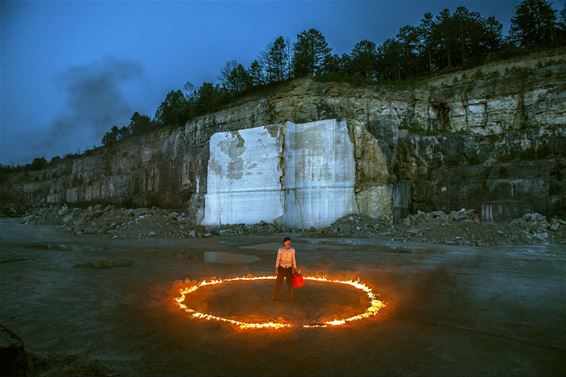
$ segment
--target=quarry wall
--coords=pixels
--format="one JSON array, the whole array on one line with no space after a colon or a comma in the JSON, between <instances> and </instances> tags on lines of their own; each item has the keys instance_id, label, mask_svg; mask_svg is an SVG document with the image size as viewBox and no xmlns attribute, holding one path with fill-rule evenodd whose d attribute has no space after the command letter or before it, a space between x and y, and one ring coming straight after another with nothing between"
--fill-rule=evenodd
<instances>
[{"instance_id":1,"label":"quarry wall","mask_svg":"<svg viewBox=\"0 0 566 377\"><path fill-rule=\"evenodd\" d=\"M487 220L496 220L534 211L549 215L566 214L566 51L556 50L551 53L540 54L443 75L412 83L358 87L349 84L301 79L281 84L268 93L262 92L242 98L222 110L199 117L178 128L165 128L134 137L42 170L3 174L0 178L0 199L2 203L86 205L96 203L107 203L130 207L157 207L185 209L196 222L204 224L270 222L279 222L300 227L322 226L347 213L357 213L388 220L396 220L411 212L473 208Z\"/></svg>"}]
</instances>

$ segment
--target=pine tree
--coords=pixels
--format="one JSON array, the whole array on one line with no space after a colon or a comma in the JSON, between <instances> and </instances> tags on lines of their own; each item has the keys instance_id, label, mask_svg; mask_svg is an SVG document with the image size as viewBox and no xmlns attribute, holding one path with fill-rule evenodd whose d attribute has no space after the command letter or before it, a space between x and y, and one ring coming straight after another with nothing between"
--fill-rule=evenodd
<instances>
[{"instance_id":1,"label":"pine tree","mask_svg":"<svg viewBox=\"0 0 566 377\"><path fill-rule=\"evenodd\" d=\"M395 38L402 48L403 51L401 63L402 71L404 77L415 77L419 75L419 34L420 30L416 27L410 25L406 25L400 29Z\"/></svg>"},{"instance_id":2,"label":"pine tree","mask_svg":"<svg viewBox=\"0 0 566 377\"><path fill-rule=\"evenodd\" d=\"M222 70L221 77L221 82L224 89L230 94L238 94L244 92L252 87L252 81L247 70L243 66L243 65L234 61L229 61Z\"/></svg>"},{"instance_id":3,"label":"pine tree","mask_svg":"<svg viewBox=\"0 0 566 377\"><path fill-rule=\"evenodd\" d=\"M361 40L353 48L351 54L350 73L361 77L368 80L374 80L377 76L377 52L375 43L368 40Z\"/></svg>"},{"instance_id":4,"label":"pine tree","mask_svg":"<svg viewBox=\"0 0 566 377\"><path fill-rule=\"evenodd\" d=\"M266 76L266 81L269 83L286 80L290 77L290 42L281 36L279 36L274 42L270 43L262 54L262 61L265 68Z\"/></svg>"},{"instance_id":5,"label":"pine tree","mask_svg":"<svg viewBox=\"0 0 566 377\"><path fill-rule=\"evenodd\" d=\"M258 60L254 60L250 65L248 72L249 78L250 76L251 83L253 87L257 87L261 86L265 84L265 76L263 68L261 64Z\"/></svg>"},{"instance_id":6,"label":"pine tree","mask_svg":"<svg viewBox=\"0 0 566 377\"><path fill-rule=\"evenodd\" d=\"M547 0L523 0L516 8L516 15L511 19L510 37L511 41L521 47L525 47L529 48L547 45L554 41L556 30L556 12Z\"/></svg>"},{"instance_id":7,"label":"pine tree","mask_svg":"<svg viewBox=\"0 0 566 377\"><path fill-rule=\"evenodd\" d=\"M331 53L331 49L328 45L325 38L321 32L313 28L299 33L297 39L294 45L294 52L292 64L294 77L299 77L320 75L326 71L325 62L327 62Z\"/></svg>"},{"instance_id":8,"label":"pine tree","mask_svg":"<svg viewBox=\"0 0 566 377\"><path fill-rule=\"evenodd\" d=\"M419 26L420 45L422 46L422 52L425 56L426 60L426 64L429 73L432 73L435 69L432 58L435 45L433 38L434 19L432 13L428 12L424 14L424 15Z\"/></svg>"},{"instance_id":9,"label":"pine tree","mask_svg":"<svg viewBox=\"0 0 566 377\"><path fill-rule=\"evenodd\" d=\"M454 58L460 66L468 66L480 64L484 62L487 53L497 50L501 44L501 33L502 25L493 16L486 19L481 17L480 13L471 11L462 6L456 9L452 16L454 20L454 26L456 30L457 42L457 47Z\"/></svg>"},{"instance_id":10,"label":"pine tree","mask_svg":"<svg viewBox=\"0 0 566 377\"><path fill-rule=\"evenodd\" d=\"M377 63L380 80L400 80L402 76L402 67L401 63L403 60L404 50L402 45L397 41L393 39L387 39L378 49L378 59Z\"/></svg>"},{"instance_id":11,"label":"pine tree","mask_svg":"<svg viewBox=\"0 0 566 377\"><path fill-rule=\"evenodd\" d=\"M181 90L173 90L168 93L163 101L158 108L154 117L156 121L164 125L181 125L187 120L186 113L186 107L187 101L185 96Z\"/></svg>"},{"instance_id":12,"label":"pine tree","mask_svg":"<svg viewBox=\"0 0 566 377\"><path fill-rule=\"evenodd\" d=\"M564 44L566 41L566 1L564 1L564 5L561 11L560 12L560 21L558 25L560 29L559 32L559 39L561 44Z\"/></svg>"},{"instance_id":13,"label":"pine tree","mask_svg":"<svg viewBox=\"0 0 566 377\"><path fill-rule=\"evenodd\" d=\"M132 134L138 134L143 133L149 131L154 128L155 124L152 121L149 116L139 114L138 112L134 112L132 116L128 127L130 128Z\"/></svg>"}]
</instances>

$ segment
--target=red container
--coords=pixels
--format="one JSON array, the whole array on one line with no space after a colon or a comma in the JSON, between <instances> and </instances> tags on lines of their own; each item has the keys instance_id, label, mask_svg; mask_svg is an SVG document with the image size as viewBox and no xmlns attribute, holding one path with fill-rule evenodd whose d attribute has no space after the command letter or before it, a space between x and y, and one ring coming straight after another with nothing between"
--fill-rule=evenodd
<instances>
[{"instance_id":1,"label":"red container","mask_svg":"<svg viewBox=\"0 0 566 377\"><path fill-rule=\"evenodd\" d=\"M303 278L302 274L296 273L293 274L292 284L293 288L299 288L303 286L304 284Z\"/></svg>"}]
</instances>

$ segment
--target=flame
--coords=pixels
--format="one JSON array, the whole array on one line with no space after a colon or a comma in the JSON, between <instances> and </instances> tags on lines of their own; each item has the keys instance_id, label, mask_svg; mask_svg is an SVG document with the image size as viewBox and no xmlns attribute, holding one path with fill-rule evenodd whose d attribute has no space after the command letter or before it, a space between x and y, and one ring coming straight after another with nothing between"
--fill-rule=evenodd
<instances>
[{"instance_id":1,"label":"flame","mask_svg":"<svg viewBox=\"0 0 566 377\"><path fill-rule=\"evenodd\" d=\"M246 276L222 279L204 280L194 285L180 289L179 296L174 299L178 307L189 313L194 318L224 322L229 323L241 329L275 329L290 328L294 326L290 323L276 322L271 322L251 323L200 312L188 307L185 303L186 297L200 288L205 286L221 284L228 282L241 281L271 280L277 277L270 275L268 276ZM376 315L385 305L382 301L378 300L375 294L369 286L359 280L344 280L332 279L325 276L307 276L302 279L307 280L329 283L348 285L365 292L370 301L370 306L362 313L351 317L339 319L335 319L321 323L306 324L301 327L305 328L318 328L345 325L346 323L363 319Z\"/></svg>"}]
</instances>

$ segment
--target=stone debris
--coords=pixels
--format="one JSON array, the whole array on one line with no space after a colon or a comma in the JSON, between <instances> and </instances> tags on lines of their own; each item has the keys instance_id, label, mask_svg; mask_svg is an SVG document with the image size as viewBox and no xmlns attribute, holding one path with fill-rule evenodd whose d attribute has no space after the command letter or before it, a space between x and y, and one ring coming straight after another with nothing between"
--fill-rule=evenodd
<instances>
[{"instance_id":1,"label":"stone debris","mask_svg":"<svg viewBox=\"0 0 566 377\"><path fill-rule=\"evenodd\" d=\"M351 236L360 237L368 236L365 237L374 237L379 235L384 236L392 234L392 228L389 222L379 221L368 216L358 215L347 215L339 219L329 226L319 231L319 232L324 235Z\"/></svg>"},{"instance_id":2,"label":"stone debris","mask_svg":"<svg viewBox=\"0 0 566 377\"><path fill-rule=\"evenodd\" d=\"M277 224L272 223L268 223L264 221L260 221L260 223L256 224L243 224L223 225L215 227L209 227L211 234L220 235L240 235L249 234L256 235L289 232L293 230L291 228L287 228Z\"/></svg>"},{"instance_id":3,"label":"stone debris","mask_svg":"<svg viewBox=\"0 0 566 377\"><path fill-rule=\"evenodd\" d=\"M48 224L61 226L65 230L77 234L94 234L119 239L154 238L184 239L185 238L204 237L209 235L204 227L196 225L186 217L184 213L156 208L138 208L134 209L120 208L110 205L103 207L99 204L84 208L70 208L65 205L61 207L49 206L36 208L27 214L24 222L32 224Z\"/></svg>"},{"instance_id":4,"label":"stone debris","mask_svg":"<svg viewBox=\"0 0 566 377\"><path fill-rule=\"evenodd\" d=\"M21 205L13 203L0 203L0 217L16 217L20 216L25 213L25 209L23 205Z\"/></svg>"},{"instance_id":5,"label":"stone debris","mask_svg":"<svg viewBox=\"0 0 566 377\"><path fill-rule=\"evenodd\" d=\"M542 215L538 213L529 213L509 222L482 222L473 209L461 209L447 213L440 211L424 212L420 211L405 218L398 224L394 225L386 222L381 222L366 216L352 215L345 216L319 232L324 235L330 235L342 237L372 237L407 242L424 242L472 246L480 246L514 244L531 244L551 242L566 243L565 220L554 218L549 221Z\"/></svg>"},{"instance_id":6,"label":"stone debris","mask_svg":"<svg viewBox=\"0 0 566 377\"><path fill-rule=\"evenodd\" d=\"M473 246L501 245L510 244L528 244L552 242L566 242L566 231L559 226L566 224L564 220L556 218L548 221L545 216L535 212L526 214L509 222L486 222L480 220L480 216L471 209L461 209L450 213L446 213L442 211L424 212L419 211L415 214L407 216L399 225L395 227L393 240L427 242Z\"/></svg>"},{"instance_id":7,"label":"stone debris","mask_svg":"<svg viewBox=\"0 0 566 377\"><path fill-rule=\"evenodd\" d=\"M150 238L174 238L178 239L230 235L258 235L292 233L298 233L315 237L345 237L389 239L399 241L424 242L472 246L502 245L509 244L532 244L553 242L566 244L566 221L559 218L548 219L539 213L528 213L509 222L486 222L472 209L462 209L448 213L443 211L419 212L406 217L396 224L362 215L347 215L339 219L327 227L302 229L286 227L278 223L239 224L204 227L191 222L184 213L156 208L117 208L111 205L104 207L98 204L86 208L54 207L39 207L27 214L24 222L34 224L48 224L57 225L75 234L93 234L123 239Z\"/></svg>"}]
</instances>

